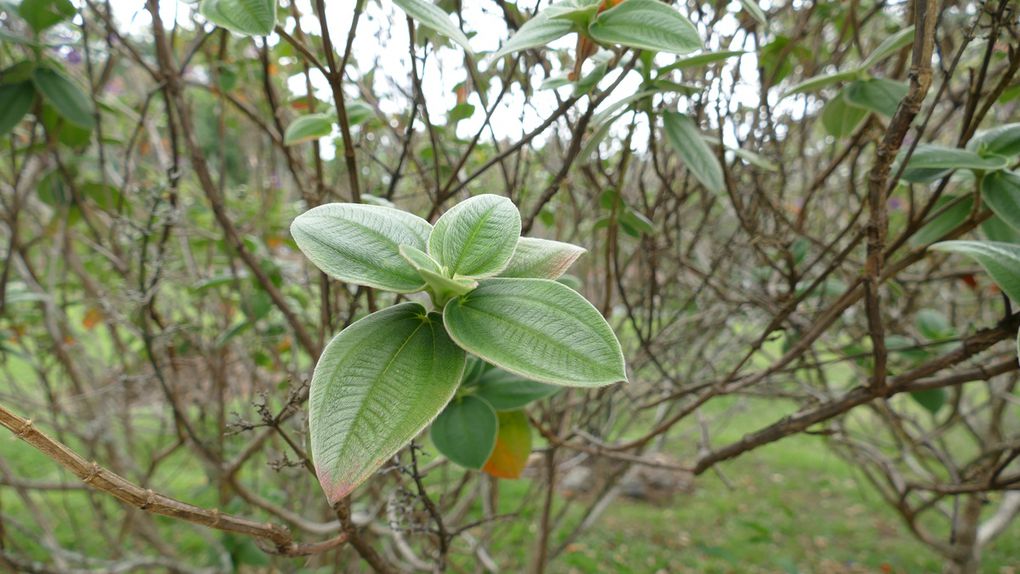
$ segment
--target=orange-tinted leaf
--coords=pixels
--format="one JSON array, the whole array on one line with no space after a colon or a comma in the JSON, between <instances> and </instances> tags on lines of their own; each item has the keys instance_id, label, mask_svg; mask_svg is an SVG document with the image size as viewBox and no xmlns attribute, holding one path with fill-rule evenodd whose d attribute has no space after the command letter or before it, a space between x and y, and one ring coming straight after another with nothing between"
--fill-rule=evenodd
<instances>
[{"instance_id":1,"label":"orange-tinted leaf","mask_svg":"<svg viewBox=\"0 0 1020 574\"><path fill-rule=\"evenodd\" d=\"M530 454L532 441L531 430L528 420L523 411L498 412L499 428L495 448L483 468L485 472L495 477L509 479L519 478L525 467Z\"/></svg>"},{"instance_id":2,"label":"orange-tinted leaf","mask_svg":"<svg viewBox=\"0 0 1020 574\"><path fill-rule=\"evenodd\" d=\"M102 320L103 316L100 310L94 307L87 310L82 320L82 324L85 329L90 330L94 329Z\"/></svg>"}]
</instances>

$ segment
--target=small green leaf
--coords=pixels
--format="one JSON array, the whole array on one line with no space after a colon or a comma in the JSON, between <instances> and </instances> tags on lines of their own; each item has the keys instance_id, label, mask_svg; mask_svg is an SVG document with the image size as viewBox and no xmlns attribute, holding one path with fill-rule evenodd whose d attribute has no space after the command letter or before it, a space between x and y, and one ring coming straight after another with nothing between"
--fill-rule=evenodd
<instances>
[{"instance_id":1,"label":"small green leaf","mask_svg":"<svg viewBox=\"0 0 1020 574\"><path fill-rule=\"evenodd\" d=\"M354 323L339 333L325 348L313 374L309 398L309 420L312 456L319 481L331 504L343 499L414 438L442 411L457 389L465 367L465 354L448 338L438 314L428 314L420 304L407 302L376 312Z\"/></svg>"},{"instance_id":2,"label":"small green leaf","mask_svg":"<svg viewBox=\"0 0 1020 574\"><path fill-rule=\"evenodd\" d=\"M548 13L552 8L563 3L557 3L540 12L522 25L512 37L495 53L490 58L494 60L511 53L545 45L569 33L573 27L572 22L566 19L553 18Z\"/></svg>"},{"instance_id":3,"label":"small green leaf","mask_svg":"<svg viewBox=\"0 0 1020 574\"><path fill-rule=\"evenodd\" d=\"M839 139L849 136L869 114L866 109L851 105L845 100L845 88L825 105L822 111L822 124L828 134Z\"/></svg>"},{"instance_id":4,"label":"small green leaf","mask_svg":"<svg viewBox=\"0 0 1020 574\"><path fill-rule=\"evenodd\" d=\"M532 446L532 438L531 427L525 414L520 411L498 412L499 429L495 447L483 470L490 475L498 478L509 479L518 479L526 467Z\"/></svg>"},{"instance_id":5,"label":"small green leaf","mask_svg":"<svg viewBox=\"0 0 1020 574\"><path fill-rule=\"evenodd\" d=\"M319 139L331 135L335 119L331 115L322 113L316 113L306 115L296 119L288 125L284 137L284 144L288 146Z\"/></svg>"},{"instance_id":6,"label":"small green leaf","mask_svg":"<svg viewBox=\"0 0 1020 574\"><path fill-rule=\"evenodd\" d=\"M697 30L692 23L675 9L657 0L627 0L598 15L588 27L588 33L596 41L604 44L625 46L638 49L672 53L681 55L701 49L702 43Z\"/></svg>"},{"instance_id":7,"label":"small green leaf","mask_svg":"<svg viewBox=\"0 0 1020 574\"><path fill-rule=\"evenodd\" d=\"M461 202L442 215L436 223L428 239L428 254L442 265L449 276L483 277L495 275L504 269L512 256L521 231L520 213L515 205L507 198L489 194L483 194Z\"/></svg>"},{"instance_id":8,"label":"small green leaf","mask_svg":"<svg viewBox=\"0 0 1020 574\"><path fill-rule=\"evenodd\" d=\"M865 59L860 68L863 70L867 70L881 61L897 52L904 47L913 42L915 29L914 26L910 26L884 39L876 49Z\"/></svg>"},{"instance_id":9,"label":"small green leaf","mask_svg":"<svg viewBox=\"0 0 1020 574\"><path fill-rule=\"evenodd\" d=\"M661 78L672 71L694 67L699 67L725 61L731 58L738 57L746 53L743 51L718 51L714 52L708 52L680 59L671 64L658 69L656 73L656 78Z\"/></svg>"},{"instance_id":10,"label":"small green leaf","mask_svg":"<svg viewBox=\"0 0 1020 574\"><path fill-rule=\"evenodd\" d=\"M803 81L793 86L782 95L782 98L797 94L817 91L827 86L837 83L856 79L859 75L857 71L845 71L830 74L818 75Z\"/></svg>"},{"instance_id":11,"label":"small green leaf","mask_svg":"<svg viewBox=\"0 0 1020 574\"><path fill-rule=\"evenodd\" d=\"M467 294L473 290L478 286L478 282L472 279L450 278L438 273L425 269L419 269L418 271L430 290L436 296L434 300L439 302L446 301L453 297Z\"/></svg>"},{"instance_id":12,"label":"small green leaf","mask_svg":"<svg viewBox=\"0 0 1020 574\"><path fill-rule=\"evenodd\" d=\"M910 395L912 399L930 413L934 416L944 406L947 397L945 389L941 388L936 388L910 392Z\"/></svg>"},{"instance_id":13,"label":"small green leaf","mask_svg":"<svg viewBox=\"0 0 1020 574\"><path fill-rule=\"evenodd\" d=\"M267 36L272 32L276 24L276 0L202 0L199 7L200 14L213 24L239 34L251 36Z\"/></svg>"},{"instance_id":14,"label":"small green leaf","mask_svg":"<svg viewBox=\"0 0 1020 574\"><path fill-rule=\"evenodd\" d=\"M456 464L466 468L481 469L493 451L498 431L498 419L495 411L486 401L475 396L467 395L451 401L432 424L431 433L432 442L439 451Z\"/></svg>"},{"instance_id":15,"label":"small green leaf","mask_svg":"<svg viewBox=\"0 0 1020 574\"><path fill-rule=\"evenodd\" d=\"M908 87L905 83L876 78L865 80L859 80L849 83L844 90L844 98L848 104L870 110L891 118L895 113L901 100L907 95Z\"/></svg>"},{"instance_id":16,"label":"small green leaf","mask_svg":"<svg viewBox=\"0 0 1020 574\"><path fill-rule=\"evenodd\" d=\"M709 147L699 132L693 121L686 115L674 112L666 112L663 116L665 131L667 138L680 157L691 174L709 191L720 193L725 190L725 183L722 169L716 156ZM635 0L627 0L626 4Z\"/></svg>"},{"instance_id":17,"label":"small green leaf","mask_svg":"<svg viewBox=\"0 0 1020 574\"><path fill-rule=\"evenodd\" d=\"M991 217L982 222L981 229L985 238L994 241L1010 243L1020 243L1020 230L1015 229L993 213Z\"/></svg>"},{"instance_id":18,"label":"small green leaf","mask_svg":"<svg viewBox=\"0 0 1020 574\"><path fill-rule=\"evenodd\" d=\"M513 255L507 267L500 273L500 277L529 277L534 278L557 279L587 250L581 247L567 243L543 239L520 237Z\"/></svg>"},{"instance_id":19,"label":"small green leaf","mask_svg":"<svg viewBox=\"0 0 1020 574\"><path fill-rule=\"evenodd\" d=\"M498 278L481 281L479 287L467 295L450 301L444 309L444 320L451 337L465 350L503 369L536 381L569 386L596 387L627 380L622 351L611 328L599 312L578 293L557 282L543 279Z\"/></svg>"},{"instance_id":20,"label":"small green leaf","mask_svg":"<svg viewBox=\"0 0 1020 574\"><path fill-rule=\"evenodd\" d=\"M621 224L630 228L635 231L638 235L644 234L649 235L655 232L654 224L645 216L639 212L628 207L619 213L619 220Z\"/></svg>"},{"instance_id":21,"label":"small green leaf","mask_svg":"<svg viewBox=\"0 0 1020 574\"><path fill-rule=\"evenodd\" d=\"M447 13L434 4L426 0L394 0L394 3L413 19L422 25L452 40L463 47L468 53L472 52L468 39L459 29Z\"/></svg>"},{"instance_id":22,"label":"small green leaf","mask_svg":"<svg viewBox=\"0 0 1020 574\"><path fill-rule=\"evenodd\" d=\"M1020 175L1004 170L987 173L983 178L981 184L982 199L996 215L1015 230L1020 232Z\"/></svg>"},{"instance_id":23,"label":"small green leaf","mask_svg":"<svg viewBox=\"0 0 1020 574\"><path fill-rule=\"evenodd\" d=\"M399 245L399 251L400 255L417 270L427 270L436 273L441 273L441 268L438 263L423 251L410 245Z\"/></svg>"},{"instance_id":24,"label":"small green leaf","mask_svg":"<svg viewBox=\"0 0 1020 574\"><path fill-rule=\"evenodd\" d=\"M342 281L402 293L419 291L425 286L416 269L401 256L399 249L403 244L422 250L432 227L426 221L414 215L397 209L363 204L333 203L316 207L297 217L291 225L291 231L299 248L319 269Z\"/></svg>"},{"instance_id":25,"label":"small green leaf","mask_svg":"<svg viewBox=\"0 0 1020 574\"><path fill-rule=\"evenodd\" d=\"M84 92L73 82L56 70L46 67L39 67L33 71L33 81L36 88L61 117L75 125L90 130L94 127L94 120L91 102Z\"/></svg>"},{"instance_id":26,"label":"small green leaf","mask_svg":"<svg viewBox=\"0 0 1020 574\"><path fill-rule=\"evenodd\" d=\"M462 120L470 118L474 114L475 108L473 105L465 102L457 105L448 112L447 119L449 123L456 123Z\"/></svg>"},{"instance_id":27,"label":"small green leaf","mask_svg":"<svg viewBox=\"0 0 1020 574\"><path fill-rule=\"evenodd\" d=\"M67 0L22 0L18 6L18 13L36 33L40 32L65 20L72 18L76 13L74 6Z\"/></svg>"},{"instance_id":28,"label":"small green leaf","mask_svg":"<svg viewBox=\"0 0 1020 574\"><path fill-rule=\"evenodd\" d=\"M943 312L933 309L922 309L916 314L915 321L921 335L930 341L940 341L953 338L956 333Z\"/></svg>"},{"instance_id":29,"label":"small green leaf","mask_svg":"<svg viewBox=\"0 0 1020 574\"><path fill-rule=\"evenodd\" d=\"M4 136L13 130L29 111L35 99L35 91L31 82L23 82L18 84L0 85L0 136Z\"/></svg>"},{"instance_id":30,"label":"small green leaf","mask_svg":"<svg viewBox=\"0 0 1020 574\"><path fill-rule=\"evenodd\" d=\"M1003 292L1011 299L1016 302L1020 302L1020 245L1005 243L982 241L948 241L932 245L931 249L941 251L964 254L978 261L985 269Z\"/></svg>"},{"instance_id":31,"label":"small green leaf","mask_svg":"<svg viewBox=\"0 0 1020 574\"><path fill-rule=\"evenodd\" d=\"M1020 153L1020 123L1013 123L999 126L980 132L968 142L967 149L983 155L998 155L1012 157Z\"/></svg>"},{"instance_id":32,"label":"small green leaf","mask_svg":"<svg viewBox=\"0 0 1020 574\"><path fill-rule=\"evenodd\" d=\"M548 397L560 391L562 387L555 385L550 385L529 380L497 368L492 368L480 376L473 387L477 396L483 398L498 411L505 411L519 409L534 401Z\"/></svg>"}]
</instances>

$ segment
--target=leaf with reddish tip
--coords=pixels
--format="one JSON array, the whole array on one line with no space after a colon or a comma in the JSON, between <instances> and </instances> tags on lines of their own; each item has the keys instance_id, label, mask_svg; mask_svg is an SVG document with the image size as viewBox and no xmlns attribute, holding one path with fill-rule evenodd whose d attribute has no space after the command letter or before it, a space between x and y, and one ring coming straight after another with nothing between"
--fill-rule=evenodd
<instances>
[{"instance_id":1,"label":"leaf with reddish tip","mask_svg":"<svg viewBox=\"0 0 1020 574\"><path fill-rule=\"evenodd\" d=\"M522 411L497 412L499 420L499 430L497 435L495 448L482 470L496 478L513 479L519 478L526 466L528 458L531 452L532 440L531 429L526 416Z\"/></svg>"},{"instance_id":2,"label":"leaf with reddish tip","mask_svg":"<svg viewBox=\"0 0 1020 574\"><path fill-rule=\"evenodd\" d=\"M535 278L556 279L563 275L566 271L587 249L568 243L543 239L522 237L518 241L512 257L506 268L499 275L503 277L528 277Z\"/></svg>"},{"instance_id":3,"label":"leaf with reddish tip","mask_svg":"<svg viewBox=\"0 0 1020 574\"><path fill-rule=\"evenodd\" d=\"M408 302L376 312L356 322L338 334L326 347L314 371L309 397L309 420L312 456L320 483L330 503L335 503L349 494L432 422L451 399L461 379L466 361L465 353L450 340L437 313L428 314L420 304Z\"/></svg>"}]
</instances>

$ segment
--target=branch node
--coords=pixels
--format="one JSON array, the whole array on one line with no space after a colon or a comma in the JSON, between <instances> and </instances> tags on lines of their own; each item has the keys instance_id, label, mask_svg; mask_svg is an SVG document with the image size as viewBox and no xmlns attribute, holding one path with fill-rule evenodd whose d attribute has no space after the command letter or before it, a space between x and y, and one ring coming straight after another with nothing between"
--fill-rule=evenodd
<instances>
[{"instance_id":1,"label":"branch node","mask_svg":"<svg viewBox=\"0 0 1020 574\"><path fill-rule=\"evenodd\" d=\"M93 461L89 470L88 474L82 479L84 483L90 484L100 473L102 469L95 461Z\"/></svg>"},{"instance_id":2,"label":"branch node","mask_svg":"<svg viewBox=\"0 0 1020 574\"><path fill-rule=\"evenodd\" d=\"M24 440L29 432L33 431L33 423L31 419L27 419L21 429L14 435L18 438Z\"/></svg>"}]
</instances>

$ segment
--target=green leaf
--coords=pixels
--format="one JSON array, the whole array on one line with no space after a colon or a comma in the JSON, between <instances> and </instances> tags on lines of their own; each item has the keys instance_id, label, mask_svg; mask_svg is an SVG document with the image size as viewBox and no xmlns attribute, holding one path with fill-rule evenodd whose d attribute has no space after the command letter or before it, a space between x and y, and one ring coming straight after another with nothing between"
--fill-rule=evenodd
<instances>
[{"instance_id":1,"label":"green leaf","mask_svg":"<svg viewBox=\"0 0 1020 574\"><path fill-rule=\"evenodd\" d=\"M947 195L940 198L936 203L931 212L937 214L924 224L910 240L911 244L918 246L926 245L939 240L955 229L969 217L973 207L973 199L970 195L962 199L957 196ZM942 209L953 202L951 207Z\"/></svg>"},{"instance_id":2,"label":"green leaf","mask_svg":"<svg viewBox=\"0 0 1020 574\"><path fill-rule=\"evenodd\" d=\"M1020 230L1015 229L1003 221L999 216L993 214L980 225L985 238L994 241L1010 243L1020 243Z\"/></svg>"},{"instance_id":3,"label":"green leaf","mask_svg":"<svg viewBox=\"0 0 1020 574\"><path fill-rule=\"evenodd\" d=\"M375 117L375 110L367 103L360 101L352 101L346 104L346 110L349 126L355 126L367 122Z\"/></svg>"},{"instance_id":4,"label":"green leaf","mask_svg":"<svg viewBox=\"0 0 1020 574\"><path fill-rule=\"evenodd\" d=\"M568 243L543 239L522 237L517 240L516 248L508 265L500 274L501 277L529 277L534 278L557 279L587 250L581 247Z\"/></svg>"},{"instance_id":5,"label":"green leaf","mask_svg":"<svg viewBox=\"0 0 1020 574\"><path fill-rule=\"evenodd\" d=\"M313 374L309 398L309 420L312 456L319 481L329 501L335 503L345 497L416 436L440 413L455 393L465 366L465 354L447 337L438 314L427 314L421 305L409 301L372 314L354 323L339 333L325 348Z\"/></svg>"},{"instance_id":6,"label":"green leaf","mask_svg":"<svg viewBox=\"0 0 1020 574\"><path fill-rule=\"evenodd\" d=\"M1020 302L1020 245L1005 243L982 241L949 241L932 245L931 249L941 251L963 254L973 258L981 264L1004 293L1015 302Z\"/></svg>"},{"instance_id":7,"label":"green leaf","mask_svg":"<svg viewBox=\"0 0 1020 574\"><path fill-rule=\"evenodd\" d=\"M76 13L74 6L67 0L22 0L18 7L18 13L35 32L40 32L65 20L72 18Z\"/></svg>"},{"instance_id":8,"label":"green leaf","mask_svg":"<svg viewBox=\"0 0 1020 574\"><path fill-rule=\"evenodd\" d=\"M0 137L10 133L29 111L35 99L35 91L31 82L23 82L18 84L0 85Z\"/></svg>"},{"instance_id":9,"label":"green leaf","mask_svg":"<svg viewBox=\"0 0 1020 574\"><path fill-rule=\"evenodd\" d=\"M658 69L656 75L658 79L673 71L687 68L704 66L720 62L725 61L731 58L741 56L747 52L742 51L718 51L714 52L708 52L680 59L671 64Z\"/></svg>"},{"instance_id":10,"label":"green leaf","mask_svg":"<svg viewBox=\"0 0 1020 574\"><path fill-rule=\"evenodd\" d=\"M892 55L907 45L913 42L915 29L914 26L910 26L884 39L880 44L862 63L860 69L867 70L879 62Z\"/></svg>"},{"instance_id":11,"label":"green leaf","mask_svg":"<svg viewBox=\"0 0 1020 574\"><path fill-rule=\"evenodd\" d=\"M908 170L931 169L941 169L945 170L960 169L966 169L984 171L992 171L1005 168L1008 162L1006 158L1001 156L982 156L973 151L930 144L922 144L917 146L907 165Z\"/></svg>"},{"instance_id":12,"label":"green leaf","mask_svg":"<svg viewBox=\"0 0 1020 574\"><path fill-rule=\"evenodd\" d=\"M982 199L996 215L1015 230L1020 231L1020 175L1004 170L987 173L983 178L981 184Z\"/></svg>"},{"instance_id":13,"label":"green leaf","mask_svg":"<svg viewBox=\"0 0 1020 574\"><path fill-rule=\"evenodd\" d=\"M436 448L449 459L462 467L480 470L494 450L498 429L498 420L495 410L486 401L475 396L467 395L451 401L432 424L431 439Z\"/></svg>"},{"instance_id":14,"label":"green leaf","mask_svg":"<svg viewBox=\"0 0 1020 574\"><path fill-rule=\"evenodd\" d=\"M936 388L910 392L911 398L930 413L934 415L943 407L946 402L947 396L945 389L941 388Z\"/></svg>"},{"instance_id":15,"label":"green leaf","mask_svg":"<svg viewBox=\"0 0 1020 574\"><path fill-rule=\"evenodd\" d=\"M574 26L570 20L554 18L547 13L558 4L554 4L541 12L523 24L511 38L495 53L490 58L494 60L511 53L519 51L546 45L570 32Z\"/></svg>"},{"instance_id":16,"label":"green leaf","mask_svg":"<svg viewBox=\"0 0 1020 574\"><path fill-rule=\"evenodd\" d=\"M776 164L763 156L754 152L740 148L729 147L727 148L744 161L754 166L767 171L776 172L780 169Z\"/></svg>"},{"instance_id":17,"label":"green leaf","mask_svg":"<svg viewBox=\"0 0 1020 574\"><path fill-rule=\"evenodd\" d=\"M598 311L578 293L557 282L543 279L500 278L482 281L477 289L465 296L449 301L444 310L444 320L451 337L465 350L503 369L536 381L569 386L596 387L627 380L622 351L609 325Z\"/></svg>"},{"instance_id":18,"label":"green leaf","mask_svg":"<svg viewBox=\"0 0 1020 574\"><path fill-rule=\"evenodd\" d=\"M402 257L399 250L401 244L423 249L431 227L426 221L412 214L400 210L379 206L343 203L333 203L316 207L297 217L291 225L291 232L302 252L322 271L345 282L401 293L420 291L425 284L415 268Z\"/></svg>"},{"instance_id":19,"label":"green leaf","mask_svg":"<svg viewBox=\"0 0 1020 574\"><path fill-rule=\"evenodd\" d=\"M494 451L482 470L494 477L508 479L515 479L520 477L526 466L532 448L532 438L531 427L525 414L520 411L498 412L499 429Z\"/></svg>"},{"instance_id":20,"label":"green leaf","mask_svg":"<svg viewBox=\"0 0 1020 574\"><path fill-rule=\"evenodd\" d=\"M860 107L891 117L895 114L901 100L907 95L908 87L906 83L876 78L877 79L858 80L848 84L844 90L844 98L848 104Z\"/></svg>"},{"instance_id":21,"label":"green leaf","mask_svg":"<svg viewBox=\"0 0 1020 574\"><path fill-rule=\"evenodd\" d=\"M845 99L845 90L841 90L836 96L825 105L822 111L822 123L827 133L837 138L841 138L851 135L869 113L866 109L851 105Z\"/></svg>"},{"instance_id":22,"label":"green leaf","mask_svg":"<svg viewBox=\"0 0 1020 574\"><path fill-rule=\"evenodd\" d=\"M562 387L555 385L550 385L526 379L498 368L492 368L480 376L473 387L477 396L483 398L498 411L505 411L519 409L534 401L548 397L560 391Z\"/></svg>"},{"instance_id":23,"label":"green leaf","mask_svg":"<svg viewBox=\"0 0 1020 574\"><path fill-rule=\"evenodd\" d=\"M643 234L649 235L655 232L654 224L645 216L639 212L628 207L619 213L619 222L624 226L628 227L636 232L636 236Z\"/></svg>"},{"instance_id":24,"label":"green leaf","mask_svg":"<svg viewBox=\"0 0 1020 574\"><path fill-rule=\"evenodd\" d=\"M400 255L417 270L427 270L436 273L441 273L441 268L438 263L423 251L410 245L401 245L399 248Z\"/></svg>"},{"instance_id":25,"label":"green leaf","mask_svg":"<svg viewBox=\"0 0 1020 574\"><path fill-rule=\"evenodd\" d=\"M1012 157L1020 153L1020 123L1013 123L999 126L980 132L967 143L967 149L983 155L998 155Z\"/></svg>"},{"instance_id":26,"label":"green leaf","mask_svg":"<svg viewBox=\"0 0 1020 574\"><path fill-rule=\"evenodd\" d=\"M515 205L507 198L484 193L461 202L442 215L436 223L428 239L428 253L443 266L448 276L485 277L495 275L504 269L512 256L521 231L520 213Z\"/></svg>"},{"instance_id":27,"label":"green leaf","mask_svg":"<svg viewBox=\"0 0 1020 574\"><path fill-rule=\"evenodd\" d=\"M663 116L665 131L667 138L693 176L709 191L720 193L725 190L725 184L722 169L716 156L709 147L699 132L693 121L686 115L674 112L666 112Z\"/></svg>"},{"instance_id":28,"label":"green leaf","mask_svg":"<svg viewBox=\"0 0 1020 574\"><path fill-rule=\"evenodd\" d=\"M628 46L632 48L672 53L681 55L701 49L702 43L697 30L692 23L675 9L657 0L627 0L599 14L588 27L588 33L596 41L604 44Z\"/></svg>"},{"instance_id":29,"label":"green leaf","mask_svg":"<svg viewBox=\"0 0 1020 574\"><path fill-rule=\"evenodd\" d=\"M394 3L413 19L422 25L452 40L463 47L468 53L472 52L467 37L463 34L447 13L427 0L394 0Z\"/></svg>"},{"instance_id":30,"label":"green leaf","mask_svg":"<svg viewBox=\"0 0 1020 574\"><path fill-rule=\"evenodd\" d=\"M91 102L84 92L72 81L59 72L51 68L39 67L33 71L33 81L37 90L56 111L61 117L77 126L91 130L94 126L94 120Z\"/></svg>"},{"instance_id":31,"label":"green leaf","mask_svg":"<svg viewBox=\"0 0 1020 574\"><path fill-rule=\"evenodd\" d=\"M928 341L939 341L949 339L955 336L955 331L944 314L938 310L932 309L922 309L916 314L915 321L919 331Z\"/></svg>"},{"instance_id":32,"label":"green leaf","mask_svg":"<svg viewBox=\"0 0 1020 574\"><path fill-rule=\"evenodd\" d=\"M856 79L860 74L856 71L846 71L816 76L803 81L795 85L786 91L781 97L783 98L797 94L817 91L827 86L837 83Z\"/></svg>"},{"instance_id":33,"label":"green leaf","mask_svg":"<svg viewBox=\"0 0 1020 574\"><path fill-rule=\"evenodd\" d=\"M448 112L447 119L449 123L456 123L462 120L469 118L474 114L475 108L473 105L465 102L457 105Z\"/></svg>"},{"instance_id":34,"label":"green leaf","mask_svg":"<svg viewBox=\"0 0 1020 574\"><path fill-rule=\"evenodd\" d=\"M200 14L212 23L216 25L242 35L257 36L267 36L272 32L276 24L276 0L202 0L199 9Z\"/></svg>"},{"instance_id":35,"label":"green leaf","mask_svg":"<svg viewBox=\"0 0 1020 574\"><path fill-rule=\"evenodd\" d=\"M288 125L284 137L284 144L288 146L319 139L331 135L335 120L330 114L320 113L315 113L303 116L296 119Z\"/></svg>"}]
</instances>

